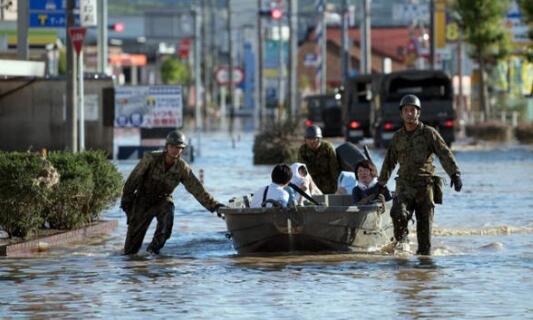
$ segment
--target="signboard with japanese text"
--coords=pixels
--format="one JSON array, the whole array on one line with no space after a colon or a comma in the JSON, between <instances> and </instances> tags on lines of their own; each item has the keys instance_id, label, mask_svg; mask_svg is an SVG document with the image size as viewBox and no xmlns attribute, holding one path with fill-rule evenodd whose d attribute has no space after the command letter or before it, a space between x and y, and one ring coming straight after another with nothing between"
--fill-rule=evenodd
<instances>
[{"instance_id":1,"label":"signboard with japanese text","mask_svg":"<svg viewBox=\"0 0 533 320\"><path fill-rule=\"evenodd\" d=\"M178 128L183 126L183 99L181 86L175 86L157 85L155 86L120 86L115 89L115 127L161 128L174 127Z\"/></svg>"},{"instance_id":2,"label":"signboard with japanese text","mask_svg":"<svg viewBox=\"0 0 533 320\"><path fill-rule=\"evenodd\" d=\"M85 27L96 27L97 25L97 4L96 0L79 0L80 2L80 24Z\"/></svg>"},{"instance_id":3,"label":"signboard with japanese text","mask_svg":"<svg viewBox=\"0 0 533 320\"><path fill-rule=\"evenodd\" d=\"M61 28L66 26L66 0L29 0L29 27L32 28L38 27L47 28ZM80 0L76 0L74 12L75 16L75 25L80 26L80 21L79 9L80 7Z\"/></svg>"}]
</instances>

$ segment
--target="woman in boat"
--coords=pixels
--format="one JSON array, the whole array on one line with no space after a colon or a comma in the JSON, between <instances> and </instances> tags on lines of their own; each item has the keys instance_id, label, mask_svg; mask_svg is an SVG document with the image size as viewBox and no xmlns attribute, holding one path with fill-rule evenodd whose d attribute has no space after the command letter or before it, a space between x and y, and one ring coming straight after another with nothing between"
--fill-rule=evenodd
<instances>
[{"instance_id":1,"label":"woman in boat","mask_svg":"<svg viewBox=\"0 0 533 320\"><path fill-rule=\"evenodd\" d=\"M278 164L273 169L271 175L272 184L261 188L254 192L250 208L270 207L277 206L283 207L287 207L290 202L290 194L286 189L292 177L292 172L290 167L285 164Z\"/></svg>"},{"instance_id":2,"label":"woman in boat","mask_svg":"<svg viewBox=\"0 0 533 320\"><path fill-rule=\"evenodd\" d=\"M355 204L367 204L375 200L379 200L378 197L377 172L375 165L371 161L367 160L362 160L356 164L354 170L357 181L357 186L353 188L352 194L353 200ZM385 202L392 199L390 192L386 186L383 194Z\"/></svg>"},{"instance_id":3,"label":"woman in boat","mask_svg":"<svg viewBox=\"0 0 533 320\"><path fill-rule=\"evenodd\" d=\"M311 176L308 172L306 165L304 163L296 162L291 165L291 170L293 174L292 178L290 182L298 187L309 195L323 195L322 191L317 187ZM303 205L304 197L296 192L296 191L289 186L288 189L289 192L294 199L297 205Z\"/></svg>"}]
</instances>

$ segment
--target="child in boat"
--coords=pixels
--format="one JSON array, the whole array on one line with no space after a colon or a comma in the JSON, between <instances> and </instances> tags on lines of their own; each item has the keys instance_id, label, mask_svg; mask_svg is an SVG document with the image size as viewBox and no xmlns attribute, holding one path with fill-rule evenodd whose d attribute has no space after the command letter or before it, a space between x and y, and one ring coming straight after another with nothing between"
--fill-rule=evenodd
<instances>
[{"instance_id":1,"label":"child in boat","mask_svg":"<svg viewBox=\"0 0 533 320\"><path fill-rule=\"evenodd\" d=\"M338 178L337 183L337 189L336 194L345 195L347 195L351 193L353 189L357 184L356 178L355 177L355 173L350 171L341 171Z\"/></svg>"},{"instance_id":2,"label":"child in boat","mask_svg":"<svg viewBox=\"0 0 533 320\"><path fill-rule=\"evenodd\" d=\"M371 161L367 160L362 160L356 164L354 170L357 181L357 186L353 188L352 195L353 200L355 204L367 204L375 200L378 200L377 170L375 166ZM386 186L383 194L385 202L392 199L390 192Z\"/></svg>"},{"instance_id":3,"label":"child in boat","mask_svg":"<svg viewBox=\"0 0 533 320\"><path fill-rule=\"evenodd\" d=\"M287 207L290 202L290 195L286 188L291 180L292 176L291 168L285 164L278 164L273 169L271 175L272 184L258 189L253 195L252 201L250 206L253 208L268 207L276 206L272 203L277 203L281 207Z\"/></svg>"},{"instance_id":4,"label":"child in boat","mask_svg":"<svg viewBox=\"0 0 533 320\"><path fill-rule=\"evenodd\" d=\"M292 178L290 182L298 187L309 195L323 195L322 191L317 187L311 176L308 172L306 165L304 163L296 162L291 165L291 169L293 174ZM297 205L302 205L305 198L289 186L287 189L293 198L294 198Z\"/></svg>"}]
</instances>

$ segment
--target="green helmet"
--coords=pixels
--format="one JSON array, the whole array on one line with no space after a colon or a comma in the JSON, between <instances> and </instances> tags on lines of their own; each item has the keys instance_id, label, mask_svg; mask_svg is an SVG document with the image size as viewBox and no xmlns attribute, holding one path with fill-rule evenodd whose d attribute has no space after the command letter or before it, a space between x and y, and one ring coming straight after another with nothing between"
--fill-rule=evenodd
<instances>
[{"instance_id":1,"label":"green helmet","mask_svg":"<svg viewBox=\"0 0 533 320\"><path fill-rule=\"evenodd\" d=\"M418 109L421 110L421 103L419 99L416 95L409 94L404 96L403 96L400 102L400 104L399 109L401 110L403 106L410 105L414 106Z\"/></svg>"},{"instance_id":2,"label":"green helmet","mask_svg":"<svg viewBox=\"0 0 533 320\"><path fill-rule=\"evenodd\" d=\"M305 138L311 138L309 139L316 138L322 138L322 131L320 127L316 125L312 125L312 126L306 128L305 134Z\"/></svg>"},{"instance_id":3,"label":"green helmet","mask_svg":"<svg viewBox=\"0 0 533 320\"><path fill-rule=\"evenodd\" d=\"M186 141L186 137L182 132L178 130L174 130L167 135L166 140L166 144L176 145L176 146L185 148L187 145Z\"/></svg>"}]
</instances>

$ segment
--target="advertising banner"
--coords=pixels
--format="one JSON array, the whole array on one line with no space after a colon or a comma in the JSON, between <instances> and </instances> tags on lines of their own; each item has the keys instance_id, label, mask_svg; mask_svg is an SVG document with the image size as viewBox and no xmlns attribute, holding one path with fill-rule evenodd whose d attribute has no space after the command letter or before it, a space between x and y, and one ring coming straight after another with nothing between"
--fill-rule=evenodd
<instances>
[{"instance_id":1,"label":"advertising banner","mask_svg":"<svg viewBox=\"0 0 533 320\"><path fill-rule=\"evenodd\" d=\"M182 127L183 123L183 99L181 86L155 85L157 86L120 86L115 89L115 127L126 128L126 127L147 128L155 128Z\"/></svg>"}]
</instances>

